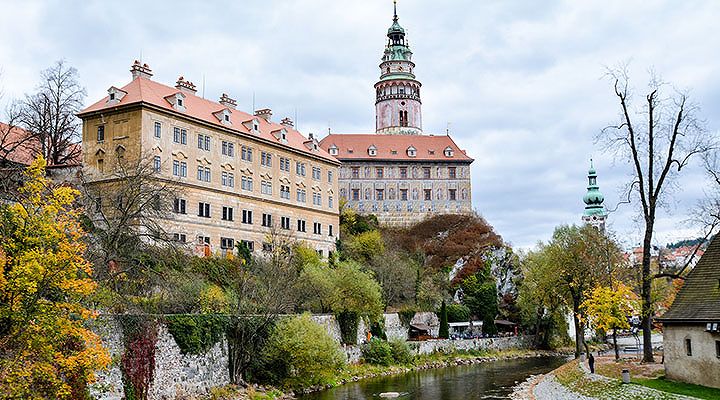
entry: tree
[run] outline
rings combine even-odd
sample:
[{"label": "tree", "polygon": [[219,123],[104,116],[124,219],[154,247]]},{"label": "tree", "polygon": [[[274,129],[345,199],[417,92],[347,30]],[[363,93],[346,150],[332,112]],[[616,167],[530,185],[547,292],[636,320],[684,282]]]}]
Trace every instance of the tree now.
[{"label": "tree", "polygon": [[441,305],[440,314],[440,325],[438,337],[442,339],[449,339],[449,330],[448,317],[446,305],[445,301],[443,300]]},{"label": "tree", "polygon": [[637,295],[627,286],[620,282],[613,287],[607,286],[598,286],[585,293],[585,299],[581,305],[585,318],[597,329],[603,332],[608,332],[611,328],[613,331],[613,340],[615,352],[615,359],[619,360],[619,350],[617,346],[617,329],[630,329],[628,317],[632,315],[639,307]]},{"label": "tree", "polygon": [[79,83],[77,70],[61,60],[49,68],[41,72],[41,80],[36,92],[26,96],[21,105],[21,124],[24,129],[31,133],[38,145],[39,153],[44,156],[50,165],[59,165],[77,159],[80,154],[81,148],[78,144],[81,138],[81,123],[76,115],[82,109],[86,91]]},{"label": "tree", "polygon": [[[628,200],[634,194],[639,197],[644,234],[642,244],[643,250],[641,279],[642,317],[643,343],[651,343],[651,332],[653,312],[652,293],[651,249],[658,204],[661,205],[668,195],[668,189],[681,171],[696,156],[705,153],[714,146],[713,139],[706,131],[695,115],[698,107],[691,103],[686,92],[675,92],[669,95],[664,94],[667,84],[651,73],[648,92],[644,99],[644,106],[636,109],[632,105],[633,92],[630,86],[627,70],[623,68],[608,71],[621,110],[619,123],[606,127],[603,132],[609,147],[626,158],[632,167],[633,177],[628,187]],[[654,362],[652,346],[645,345],[644,349],[643,362]]]},{"label": "tree", "polygon": [[85,323],[95,317],[95,313],[82,304],[95,290],[91,265],[83,256],[86,249],[83,239],[84,234],[78,221],[79,211],[72,207],[78,191],[68,187],[51,188],[45,177],[45,160],[40,156],[26,171],[26,182],[19,190],[18,202],[0,205],[0,394],[14,398],[84,398],[86,385],[95,380],[94,371],[108,365],[110,360],[97,335],[86,328]]},{"label": "tree", "polygon": [[489,272],[489,268],[477,270],[474,274],[467,277],[463,280],[460,286],[463,293],[463,303],[478,317],[483,321],[482,331],[487,334],[493,334],[497,333],[497,329],[495,325],[495,319],[498,313],[498,300],[496,284],[494,278]]}]

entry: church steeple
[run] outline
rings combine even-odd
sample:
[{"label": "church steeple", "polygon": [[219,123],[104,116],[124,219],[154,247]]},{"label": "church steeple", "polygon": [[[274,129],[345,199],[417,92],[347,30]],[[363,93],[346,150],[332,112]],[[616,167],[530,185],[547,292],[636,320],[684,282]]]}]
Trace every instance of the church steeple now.
[{"label": "church steeple", "polygon": [[413,72],[415,65],[412,61],[412,53],[406,39],[406,30],[398,23],[397,2],[393,1],[394,7],[393,22],[387,32],[387,41],[380,66],[380,80],[375,84],[376,94],[376,132],[384,134],[422,134],[420,90],[421,84],[416,80]]},{"label": "church steeple", "polygon": [[607,217],[607,213],[603,204],[604,202],[604,196],[600,191],[597,182],[597,173],[593,165],[592,158],[590,161],[590,168],[588,171],[588,183],[587,192],[583,198],[583,202],[586,204],[582,219],[586,223],[590,224],[604,231],[605,227],[605,221]]}]

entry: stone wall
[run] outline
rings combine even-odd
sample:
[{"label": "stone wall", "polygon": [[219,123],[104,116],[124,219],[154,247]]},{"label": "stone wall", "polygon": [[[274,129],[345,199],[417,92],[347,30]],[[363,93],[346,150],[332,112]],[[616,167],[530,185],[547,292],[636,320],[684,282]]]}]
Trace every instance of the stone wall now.
[{"label": "stone wall", "polygon": [[[717,355],[716,342],[720,341],[720,334],[707,332],[704,325],[690,325],[686,326],[665,324],[663,334],[664,360],[666,376],[670,379],[705,386],[720,388],[720,366],[720,359]],[[686,338],[690,340],[692,351],[688,356],[685,342]]]},{"label": "stone wall", "polygon": [[512,349],[529,349],[534,347],[535,341],[535,336],[514,336],[512,337],[484,338],[480,339],[448,340],[430,340],[418,342],[409,342],[410,347],[414,354],[429,354],[437,352],[449,353],[456,351],[483,350],[493,350],[498,351]]}]

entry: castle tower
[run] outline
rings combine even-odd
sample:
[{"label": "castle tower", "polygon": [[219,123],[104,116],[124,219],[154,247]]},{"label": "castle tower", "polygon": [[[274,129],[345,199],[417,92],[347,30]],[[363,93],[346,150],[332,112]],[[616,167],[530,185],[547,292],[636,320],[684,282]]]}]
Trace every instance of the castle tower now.
[{"label": "castle tower", "polygon": [[422,125],[420,91],[421,83],[415,79],[413,72],[415,65],[411,60],[412,53],[405,38],[405,30],[399,25],[395,0],[393,22],[387,33],[388,41],[380,65],[380,80],[375,84],[376,96],[376,133],[383,134],[391,134],[414,135],[422,134]]},{"label": "castle tower", "polygon": [[597,173],[593,166],[592,159],[588,173],[588,183],[587,192],[583,198],[584,203],[586,204],[582,219],[584,223],[594,226],[603,232],[605,231],[605,226],[607,215],[607,213],[603,204],[604,200],[603,194],[601,193],[597,184]]}]

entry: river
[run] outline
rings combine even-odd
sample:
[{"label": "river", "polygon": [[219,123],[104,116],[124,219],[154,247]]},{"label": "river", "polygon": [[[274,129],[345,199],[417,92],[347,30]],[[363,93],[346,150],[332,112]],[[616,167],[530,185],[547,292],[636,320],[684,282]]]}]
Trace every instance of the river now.
[{"label": "river", "polygon": [[403,394],[398,398],[405,400],[464,400],[487,399],[508,399],[513,386],[532,375],[546,373],[565,363],[567,359],[560,357],[539,357],[520,359],[495,361],[478,364],[412,372],[393,376],[363,380],[331,389],[302,396],[302,400],[362,400],[367,399],[380,400],[379,394],[385,392],[398,392]]}]

